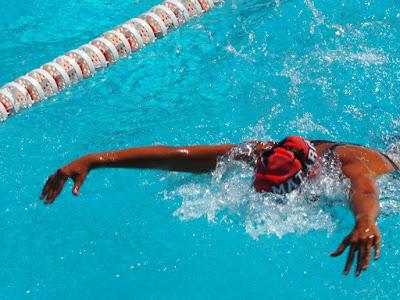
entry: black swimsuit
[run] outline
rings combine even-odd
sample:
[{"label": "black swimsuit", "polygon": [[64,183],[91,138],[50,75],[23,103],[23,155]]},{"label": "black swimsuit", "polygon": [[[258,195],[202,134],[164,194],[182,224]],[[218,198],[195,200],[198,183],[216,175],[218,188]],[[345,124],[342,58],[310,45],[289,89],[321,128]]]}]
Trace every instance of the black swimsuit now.
[{"label": "black swimsuit", "polygon": [[[311,143],[315,146],[326,143],[330,143],[332,144],[328,149],[329,151],[333,151],[335,149],[340,146],[346,146],[346,145],[363,147],[363,146],[358,144],[348,143],[335,142],[324,140],[311,140]],[[379,151],[377,151],[391,163],[395,170],[399,170],[400,169],[398,165],[387,155]]]}]

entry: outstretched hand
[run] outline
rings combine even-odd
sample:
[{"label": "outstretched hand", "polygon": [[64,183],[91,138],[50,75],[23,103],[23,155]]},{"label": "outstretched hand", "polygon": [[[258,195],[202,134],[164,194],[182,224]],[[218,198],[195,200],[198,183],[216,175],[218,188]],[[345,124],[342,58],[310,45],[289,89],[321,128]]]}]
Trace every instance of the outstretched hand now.
[{"label": "outstretched hand", "polygon": [[375,252],[374,259],[377,260],[380,254],[380,250],[381,234],[374,220],[369,218],[365,220],[358,220],[355,226],[349,235],[345,237],[340,245],[335,252],[331,253],[331,257],[336,257],[342,254],[347,247],[350,247],[345,267],[343,274],[346,275],[348,274],[352,265],[356,253],[358,250],[357,265],[355,275],[360,276],[361,272],[367,269],[370,263],[372,247],[375,247]]},{"label": "outstretched hand", "polygon": [[52,204],[61,192],[67,180],[70,178],[74,181],[74,185],[72,191],[75,196],[78,196],[80,189],[90,170],[89,164],[83,159],[78,159],[63,167],[58,170],[53,174],[49,177],[44,187],[40,196],[40,200],[44,200],[44,204]]}]

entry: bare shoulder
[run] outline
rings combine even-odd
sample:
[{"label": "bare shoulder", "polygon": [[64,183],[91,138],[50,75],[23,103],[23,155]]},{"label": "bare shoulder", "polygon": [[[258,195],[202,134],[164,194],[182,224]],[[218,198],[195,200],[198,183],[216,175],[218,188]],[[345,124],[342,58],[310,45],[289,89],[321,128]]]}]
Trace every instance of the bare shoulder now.
[{"label": "bare shoulder", "polygon": [[389,161],[378,151],[373,149],[361,146],[355,145],[343,145],[335,149],[335,152],[338,156],[342,165],[342,169],[349,171],[353,170],[357,172],[366,172],[371,173],[375,176],[379,176],[392,171],[393,168]]}]

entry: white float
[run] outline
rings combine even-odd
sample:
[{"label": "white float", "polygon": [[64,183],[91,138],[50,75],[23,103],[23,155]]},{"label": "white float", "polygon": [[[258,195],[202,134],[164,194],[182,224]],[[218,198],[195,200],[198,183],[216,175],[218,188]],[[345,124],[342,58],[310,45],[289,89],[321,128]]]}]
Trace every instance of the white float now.
[{"label": "white float", "polygon": [[138,17],[129,20],[125,23],[103,34],[99,37],[76,49],[72,50],[48,63],[9,83],[0,88],[0,121],[5,120],[8,116],[16,113],[22,108],[29,107],[35,103],[52,96],[78,82],[93,75],[96,71],[116,62],[121,58],[128,57],[131,52],[137,51],[185,23],[194,16],[198,16],[214,7],[221,0],[166,0],[162,3],[152,8]]}]

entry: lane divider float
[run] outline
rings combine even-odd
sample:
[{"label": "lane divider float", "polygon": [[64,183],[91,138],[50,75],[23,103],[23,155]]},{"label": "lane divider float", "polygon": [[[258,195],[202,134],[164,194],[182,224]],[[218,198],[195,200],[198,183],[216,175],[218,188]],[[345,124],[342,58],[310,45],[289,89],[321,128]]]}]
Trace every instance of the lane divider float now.
[{"label": "lane divider float", "polygon": [[147,45],[164,36],[187,22],[192,18],[199,16],[211,9],[223,0],[165,0],[164,2],[151,8],[148,12],[142,14],[136,18],[131,19],[77,49],[72,50],[48,63],[22,76],[0,88],[0,121],[4,121],[10,116],[19,112],[21,108],[27,108],[62,91],[84,79],[93,76],[95,72],[117,62],[119,59],[128,57],[130,53],[138,51]]}]

